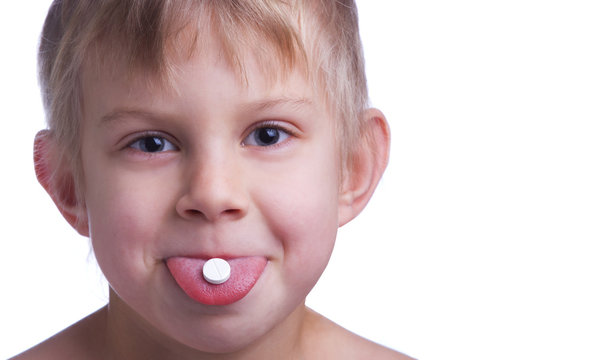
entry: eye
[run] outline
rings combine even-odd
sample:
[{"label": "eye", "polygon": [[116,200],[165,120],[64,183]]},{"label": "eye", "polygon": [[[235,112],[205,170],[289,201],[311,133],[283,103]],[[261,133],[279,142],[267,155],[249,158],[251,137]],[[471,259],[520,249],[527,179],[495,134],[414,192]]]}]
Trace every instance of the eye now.
[{"label": "eye", "polygon": [[147,153],[154,153],[168,151],[175,151],[179,149],[173,144],[165,138],[160,136],[144,136],[132,142],[128,147]]},{"label": "eye", "polygon": [[255,129],[247,135],[243,142],[244,145],[259,146],[265,147],[275,145],[281,143],[286,140],[291,136],[290,132],[284,129],[279,126],[271,124],[263,124]]}]

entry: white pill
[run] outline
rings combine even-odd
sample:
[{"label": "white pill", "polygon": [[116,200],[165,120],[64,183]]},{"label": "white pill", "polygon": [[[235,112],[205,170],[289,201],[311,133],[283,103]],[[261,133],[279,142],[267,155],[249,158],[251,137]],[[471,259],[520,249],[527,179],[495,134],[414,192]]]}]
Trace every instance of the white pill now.
[{"label": "white pill", "polygon": [[212,284],[221,284],[228,280],[230,276],[231,270],[230,266],[228,262],[220,258],[212,258],[207,261],[204,265],[203,270],[203,275],[206,281]]}]

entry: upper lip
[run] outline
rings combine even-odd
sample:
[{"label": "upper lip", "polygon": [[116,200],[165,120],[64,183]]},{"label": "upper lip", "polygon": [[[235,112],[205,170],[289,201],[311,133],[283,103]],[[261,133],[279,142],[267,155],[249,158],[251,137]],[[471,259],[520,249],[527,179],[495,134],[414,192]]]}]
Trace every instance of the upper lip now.
[{"label": "upper lip", "polygon": [[261,256],[263,255],[248,254],[244,254],[214,253],[188,253],[182,254],[172,255],[164,258],[164,260],[171,259],[169,258],[179,257],[199,259],[207,260],[213,258],[220,258],[228,260],[233,259],[239,258],[243,258],[257,256]]},{"label": "upper lip", "polygon": [[[240,258],[254,256],[263,256],[268,258],[268,246],[263,242],[258,241],[254,242],[243,239],[243,235],[235,235],[244,233],[243,229],[225,229],[218,232],[201,231],[197,232],[185,233],[184,235],[168,237],[167,241],[161,243],[161,248],[155,249],[159,254],[162,261],[174,257],[182,257],[202,259],[219,258],[227,259]],[[263,236],[256,236],[257,239],[266,238]]]}]

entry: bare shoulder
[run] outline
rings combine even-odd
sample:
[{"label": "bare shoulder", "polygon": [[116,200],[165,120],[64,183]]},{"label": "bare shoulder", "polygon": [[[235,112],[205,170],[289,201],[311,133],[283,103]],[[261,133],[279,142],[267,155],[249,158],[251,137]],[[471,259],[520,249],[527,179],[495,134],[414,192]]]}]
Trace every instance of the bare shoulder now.
[{"label": "bare shoulder", "polygon": [[316,355],[322,355],[317,358],[328,359],[341,359],[404,360],[412,360],[413,358],[401,353],[370,341],[347,330],[319,314],[307,308],[306,322],[307,342],[308,349]]},{"label": "bare shoulder", "polygon": [[43,342],[20,354],[10,360],[31,360],[42,359],[46,360],[59,359],[90,359],[92,354],[99,354],[98,350],[102,347],[102,337],[98,334],[103,333],[104,319],[104,309],[101,309],[67,328]]}]

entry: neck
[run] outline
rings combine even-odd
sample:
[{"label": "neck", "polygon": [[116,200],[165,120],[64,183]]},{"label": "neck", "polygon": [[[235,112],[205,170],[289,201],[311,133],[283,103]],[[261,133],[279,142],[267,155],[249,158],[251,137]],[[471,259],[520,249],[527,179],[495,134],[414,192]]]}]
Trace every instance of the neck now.
[{"label": "neck", "polygon": [[105,357],[114,360],[123,359],[128,360],[154,358],[161,359],[204,359],[221,360],[276,359],[279,353],[281,358],[301,358],[302,350],[302,337],[304,321],[307,311],[303,303],[299,306],[280,323],[263,336],[244,348],[234,352],[226,353],[205,353],[182,344],[164,334],[152,326],[124,302],[111,289],[109,305],[106,310],[107,323],[106,328],[106,344],[105,351],[110,355]]}]

